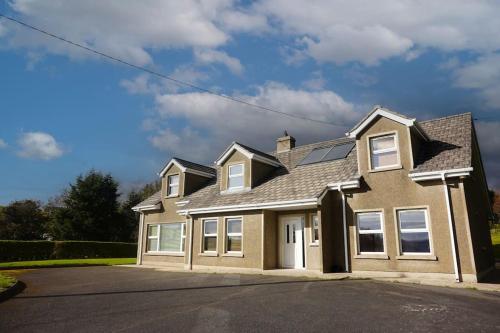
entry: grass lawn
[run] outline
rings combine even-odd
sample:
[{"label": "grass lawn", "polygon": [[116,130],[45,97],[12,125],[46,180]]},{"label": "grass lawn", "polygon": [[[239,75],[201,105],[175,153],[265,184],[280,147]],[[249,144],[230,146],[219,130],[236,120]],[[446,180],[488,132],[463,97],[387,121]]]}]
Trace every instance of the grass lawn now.
[{"label": "grass lawn", "polygon": [[16,281],[16,279],[10,276],[8,276],[4,274],[0,274],[0,292],[4,290],[13,285]]},{"label": "grass lawn", "polygon": [[136,264],[136,258],[100,258],[98,259],[68,259],[52,260],[30,261],[6,262],[0,263],[0,269],[34,268],[60,267],[83,266],[107,266],[111,265]]},{"label": "grass lawn", "polygon": [[495,257],[497,261],[500,261],[500,231],[492,231],[491,233],[491,237],[494,249]]}]

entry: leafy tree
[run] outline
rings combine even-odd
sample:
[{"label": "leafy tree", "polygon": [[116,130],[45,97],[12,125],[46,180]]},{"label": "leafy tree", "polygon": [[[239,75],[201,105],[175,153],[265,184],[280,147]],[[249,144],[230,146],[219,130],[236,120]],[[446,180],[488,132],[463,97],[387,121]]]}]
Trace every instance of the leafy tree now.
[{"label": "leafy tree", "polygon": [[53,231],[57,234],[57,238],[81,240],[112,241],[120,240],[120,234],[118,233],[120,226],[120,217],[118,213],[118,184],[110,174],[105,174],[92,170],[88,174],[78,176],[74,184],[70,184],[70,188],[63,196],[63,207],[54,210],[55,225],[53,225]]},{"label": "leafy tree", "polygon": [[23,240],[33,240],[42,239],[47,218],[42,209],[40,202],[31,200],[14,201],[6,207],[3,208],[0,217],[0,239]]}]

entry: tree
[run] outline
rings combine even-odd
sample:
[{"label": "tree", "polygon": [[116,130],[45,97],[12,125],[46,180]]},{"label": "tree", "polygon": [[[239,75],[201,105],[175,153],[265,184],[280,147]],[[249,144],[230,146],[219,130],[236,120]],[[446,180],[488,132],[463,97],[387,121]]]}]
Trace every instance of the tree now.
[{"label": "tree", "polygon": [[3,208],[0,217],[0,239],[23,240],[33,240],[42,239],[47,218],[42,209],[40,202],[32,200],[24,200],[20,201],[16,201]]},{"label": "tree", "polygon": [[53,230],[57,234],[57,238],[81,240],[112,241],[120,240],[121,235],[120,230],[120,217],[118,213],[118,184],[110,174],[103,174],[94,170],[92,170],[85,175],[78,176],[74,184],[70,184],[70,188],[63,196],[63,203],[64,207],[54,210],[55,225],[53,225]]}]

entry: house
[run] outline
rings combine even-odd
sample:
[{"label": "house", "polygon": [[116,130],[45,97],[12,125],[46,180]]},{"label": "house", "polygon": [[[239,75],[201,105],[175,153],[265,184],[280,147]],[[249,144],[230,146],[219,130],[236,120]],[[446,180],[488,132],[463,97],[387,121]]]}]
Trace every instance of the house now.
[{"label": "house", "polygon": [[232,143],[217,159],[213,168],[174,157],[161,171],[162,190],[134,207],[140,214],[138,264],[177,266],[190,270],[209,270],[229,272],[256,272],[291,268],[321,273],[344,272],[452,279],[459,281],[476,281],[494,267],[493,251],[489,233],[489,220],[492,214],[488,199],[487,185],[471,113],[455,115],[421,122],[381,107],[376,107],[342,138],[300,146],[295,146],[295,139],[287,134],[279,138],[275,152],[265,153],[237,142]]}]

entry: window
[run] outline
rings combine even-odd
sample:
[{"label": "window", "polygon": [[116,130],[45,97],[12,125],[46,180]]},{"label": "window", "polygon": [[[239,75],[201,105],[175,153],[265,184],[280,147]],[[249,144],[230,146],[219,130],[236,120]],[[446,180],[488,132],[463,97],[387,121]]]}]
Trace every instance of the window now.
[{"label": "window", "polygon": [[185,223],[170,223],[166,224],[156,224],[148,226],[148,233],[147,252],[162,252],[183,253],[184,251],[186,232],[185,227]]},{"label": "window", "polygon": [[311,216],[311,241],[314,243],[318,243],[319,241],[319,225],[318,216],[315,214]]},{"label": "window", "polygon": [[147,247],[147,251],[150,252],[158,251],[158,238],[159,226],[157,225],[148,225],[148,234]]},{"label": "window", "polygon": [[228,179],[228,189],[230,190],[235,189],[239,189],[243,188],[244,182],[244,165],[242,164],[234,164],[236,165],[231,165],[229,166]]},{"label": "window", "polygon": [[228,218],[226,221],[226,252],[242,252],[242,218]]},{"label": "window", "polygon": [[390,135],[372,138],[370,140],[371,162],[371,168],[375,170],[380,169],[391,167],[399,165],[398,157],[398,153],[396,145],[396,136],[394,135]]},{"label": "window", "polygon": [[371,212],[367,213],[357,213],[358,239],[358,249],[360,254],[367,253],[384,253],[384,239],[382,223],[382,212]]},{"label": "window", "polygon": [[168,185],[167,192],[167,196],[177,196],[179,193],[179,175],[169,175],[167,179]]},{"label": "window", "polygon": [[206,252],[216,252],[217,248],[217,219],[212,219],[214,220],[204,220],[203,223],[203,251]]},{"label": "window", "polygon": [[424,209],[419,209],[417,210],[402,210],[398,211],[400,246],[402,254],[430,254],[430,247],[429,232],[427,220],[427,211]]}]

